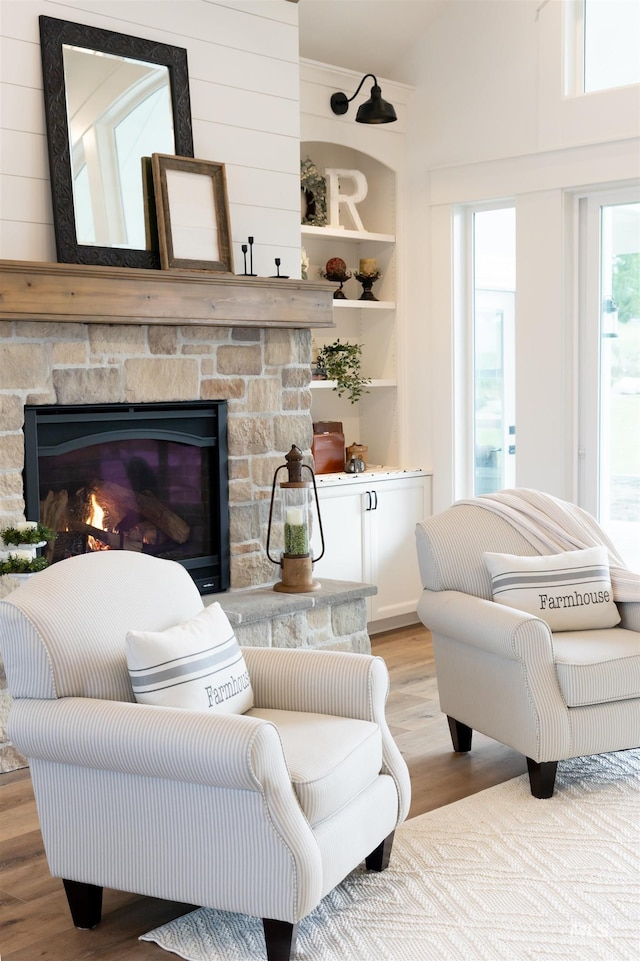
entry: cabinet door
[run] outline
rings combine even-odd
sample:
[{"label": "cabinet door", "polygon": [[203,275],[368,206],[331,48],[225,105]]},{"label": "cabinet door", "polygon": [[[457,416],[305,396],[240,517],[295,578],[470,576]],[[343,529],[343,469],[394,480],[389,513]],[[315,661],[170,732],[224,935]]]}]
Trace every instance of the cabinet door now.
[{"label": "cabinet door", "polygon": [[415,524],[430,514],[430,477],[419,476],[379,482],[371,487],[372,499],[371,509],[365,511],[365,580],[378,586],[378,594],[370,598],[371,606],[370,620],[374,621],[414,612],[422,589],[419,574],[415,541]]},{"label": "cabinet door", "polygon": [[[318,490],[318,495],[322,519],[325,544],[325,553],[321,560],[314,565],[314,577],[360,582],[365,580],[364,573],[362,515],[362,504],[363,496],[359,490],[348,490],[338,487]],[[312,537],[312,546],[315,556],[320,552],[320,539],[316,530]]]}]

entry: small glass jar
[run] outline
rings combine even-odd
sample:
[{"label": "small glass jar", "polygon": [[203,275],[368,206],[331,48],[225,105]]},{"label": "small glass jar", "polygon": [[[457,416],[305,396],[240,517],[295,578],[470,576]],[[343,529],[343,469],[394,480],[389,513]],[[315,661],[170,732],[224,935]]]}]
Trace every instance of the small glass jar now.
[{"label": "small glass jar", "polygon": [[364,472],[366,468],[364,460],[360,457],[353,454],[347,461],[345,465],[345,471],[348,473],[357,473]]}]

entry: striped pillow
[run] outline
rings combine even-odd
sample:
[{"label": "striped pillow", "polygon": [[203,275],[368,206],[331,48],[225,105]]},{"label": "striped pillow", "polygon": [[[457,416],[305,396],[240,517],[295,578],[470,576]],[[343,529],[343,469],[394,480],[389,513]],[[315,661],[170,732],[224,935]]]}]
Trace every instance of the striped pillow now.
[{"label": "striped pillow", "polygon": [[160,632],[128,631],[126,639],[126,654],[130,677],[136,701],[142,703],[222,713],[243,713],[253,707],[253,693],[245,662],[229,620],[218,602],[214,602],[189,621]]},{"label": "striped pillow", "polygon": [[493,600],[501,604],[533,614],[546,621],[552,631],[571,631],[615,627],[621,619],[613,597],[609,571],[608,556],[605,546],[542,556],[521,556],[484,552],[483,557],[492,581]]}]

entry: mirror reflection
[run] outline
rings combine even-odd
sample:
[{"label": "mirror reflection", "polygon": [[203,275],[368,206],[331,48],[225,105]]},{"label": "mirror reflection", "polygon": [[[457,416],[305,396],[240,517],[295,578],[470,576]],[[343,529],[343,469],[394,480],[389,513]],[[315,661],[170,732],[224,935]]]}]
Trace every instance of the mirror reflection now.
[{"label": "mirror reflection", "polygon": [[64,44],[63,53],[77,241],[81,244],[137,249],[146,247],[145,231],[142,158],[156,152],[175,153],[169,71],[168,67]]}]

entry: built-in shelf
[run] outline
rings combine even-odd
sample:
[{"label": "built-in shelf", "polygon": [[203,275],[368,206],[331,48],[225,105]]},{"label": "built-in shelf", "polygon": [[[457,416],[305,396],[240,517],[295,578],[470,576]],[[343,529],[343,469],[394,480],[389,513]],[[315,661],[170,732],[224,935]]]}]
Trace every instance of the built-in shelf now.
[{"label": "built-in shelf", "polygon": [[334,308],[345,309],[362,309],[369,310],[374,309],[391,310],[395,310],[396,306],[395,301],[368,301],[348,299],[334,299]]},{"label": "built-in shelf", "polygon": [[0,320],[32,320],[94,323],[247,326],[298,328],[331,327],[333,323],[334,286],[326,282],[266,278],[182,270],[157,270],[19,261],[0,261]]},{"label": "built-in shelf", "polygon": [[[372,379],[366,386],[365,388],[396,387],[398,382],[394,379]],[[336,381],[328,380],[311,380],[310,385],[311,389],[315,390],[322,389],[330,389],[332,390],[336,388]]]},{"label": "built-in shelf", "polygon": [[382,233],[355,230],[330,227],[330,226],[325,227],[302,225],[301,230],[302,236],[328,239],[349,241],[355,243],[372,242],[387,243],[395,243],[395,235]]}]

